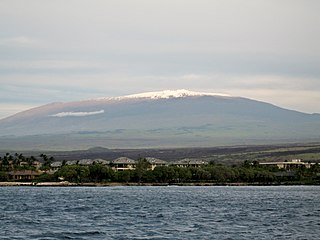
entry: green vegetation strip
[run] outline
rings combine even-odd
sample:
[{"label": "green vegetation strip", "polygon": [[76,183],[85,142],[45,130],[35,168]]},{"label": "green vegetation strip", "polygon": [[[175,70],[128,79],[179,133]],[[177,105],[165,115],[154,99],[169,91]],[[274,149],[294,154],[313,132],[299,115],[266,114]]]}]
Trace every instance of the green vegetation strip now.
[{"label": "green vegetation strip", "polygon": [[[227,165],[211,163],[196,167],[180,167],[172,165],[164,166],[159,166],[152,170],[149,162],[144,158],[139,158],[136,162],[134,170],[116,171],[111,165],[93,164],[88,166],[84,166],[76,164],[72,165],[68,165],[62,164],[62,166],[54,170],[50,168],[50,164],[53,158],[42,154],[40,156],[43,163],[41,167],[41,174],[33,175],[29,182],[39,183],[44,182],[61,183],[55,185],[62,185],[66,182],[77,183],[100,183],[104,184],[113,183],[121,183],[128,184],[132,183],[145,184],[151,183],[156,184],[228,184],[240,184],[244,183],[251,184],[320,184],[320,168],[319,164],[314,164],[309,168],[303,167],[287,170],[282,170],[275,166],[262,166],[256,161],[245,161],[241,164],[231,166]],[[0,172],[0,181],[4,182],[8,181],[11,172],[25,170],[37,172],[35,165],[36,162],[34,157],[26,158],[21,154],[11,155],[7,154],[1,159]],[[25,181],[25,179],[16,179],[16,181]]]}]

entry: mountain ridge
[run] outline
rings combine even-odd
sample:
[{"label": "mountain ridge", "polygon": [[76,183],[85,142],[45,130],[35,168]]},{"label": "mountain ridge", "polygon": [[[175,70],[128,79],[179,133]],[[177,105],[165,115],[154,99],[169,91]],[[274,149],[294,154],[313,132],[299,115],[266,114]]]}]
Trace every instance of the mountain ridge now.
[{"label": "mountain ridge", "polygon": [[[75,147],[93,147],[98,146],[109,147],[155,147],[170,146],[174,143],[176,147],[193,146],[211,146],[263,142],[270,143],[282,141],[295,142],[301,141],[320,140],[319,134],[320,130],[320,115],[304,113],[279,107],[271,104],[246,98],[230,96],[225,94],[193,92],[185,90],[170,91],[170,90],[159,92],[151,92],[118,97],[70,102],[52,103],[28,110],[0,120],[0,143],[8,146],[10,141],[13,145],[19,142],[26,145],[21,139],[32,139],[29,148],[34,143],[46,145],[50,144],[48,139],[52,138],[51,144],[69,145]],[[61,143],[57,141],[60,135]]]},{"label": "mountain ridge", "polygon": [[177,90],[170,90],[158,91],[141,93],[128,95],[124,96],[107,98],[99,98],[96,100],[103,99],[113,99],[117,100],[130,99],[144,98],[157,99],[161,99],[178,98],[185,97],[206,96],[216,96],[227,97],[231,97],[230,95],[221,93],[220,93],[198,92],[186,90],[187,89],[181,89]]}]

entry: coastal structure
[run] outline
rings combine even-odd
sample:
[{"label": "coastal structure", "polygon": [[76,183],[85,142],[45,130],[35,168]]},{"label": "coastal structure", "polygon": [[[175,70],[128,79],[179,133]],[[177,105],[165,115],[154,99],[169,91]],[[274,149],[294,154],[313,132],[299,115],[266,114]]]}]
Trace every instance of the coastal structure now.
[{"label": "coastal structure", "polygon": [[50,167],[52,168],[50,169],[57,170],[62,166],[62,162],[61,161],[58,161],[51,163]]},{"label": "coastal structure", "polygon": [[20,170],[18,171],[12,171],[8,173],[9,178],[10,180],[19,181],[27,181],[34,180],[34,179],[44,173],[42,171],[24,170]]},{"label": "coastal structure", "polygon": [[168,164],[168,162],[157,158],[151,157],[147,157],[145,158],[151,165],[151,170],[154,170],[156,167],[161,166],[167,166]]},{"label": "coastal structure", "polygon": [[174,165],[178,167],[196,167],[194,168],[200,167],[206,164],[207,164],[207,162],[200,160],[196,159],[192,159],[187,158],[180,160],[176,162],[172,163],[172,165]]},{"label": "coastal structure", "polygon": [[[39,169],[41,168],[43,164],[39,161],[35,161],[37,160],[31,162],[31,163],[27,161],[24,161],[18,162],[19,166],[22,167],[31,166],[38,170]],[[11,161],[10,164],[13,165],[13,161]]]},{"label": "coastal structure", "polygon": [[300,159],[292,159],[291,161],[287,161],[271,162],[267,162],[259,163],[259,165],[268,166],[275,166],[279,168],[280,169],[285,169],[287,170],[300,168],[302,167],[309,168],[316,163],[304,162]]},{"label": "coastal structure", "polygon": [[[77,165],[88,166],[97,163],[97,164],[108,165],[114,170],[116,171],[133,170],[136,168],[136,161],[127,157],[120,157],[112,161],[108,161],[103,159],[90,159],[72,160],[66,161],[66,165]],[[179,167],[200,167],[203,165],[207,164],[207,162],[201,160],[195,159],[191,159],[187,158],[174,162],[170,162],[170,163],[164,160],[157,158],[151,157],[147,157],[145,158],[150,164],[150,169],[153,170],[157,167],[162,166],[170,166],[168,165]],[[51,168],[56,170],[60,168],[62,166],[62,162],[58,161],[51,163]]]},{"label": "coastal structure", "polygon": [[119,157],[111,162],[112,169],[116,171],[133,170],[135,169],[136,164],[135,160],[125,157]]},{"label": "coastal structure", "polygon": [[96,164],[109,165],[110,163],[111,162],[103,159],[82,159],[78,161],[78,164],[81,165],[91,165]]}]

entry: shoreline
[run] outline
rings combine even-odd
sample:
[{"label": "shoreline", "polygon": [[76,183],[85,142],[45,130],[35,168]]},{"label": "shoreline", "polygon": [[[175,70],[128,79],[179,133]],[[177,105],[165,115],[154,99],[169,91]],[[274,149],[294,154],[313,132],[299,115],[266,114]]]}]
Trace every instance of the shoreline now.
[{"label": "shoreline", "polygon": [[17,187],[21,186],[36,187],[105,187],[128,186],[178,186],[176,187],[183,186],[193,186],[197,187],[206,186],[264,186],[319,186],[319,184],[310,184],[294,182],[290,183],[283,182],[277,183],[271,183],[267,184],[259,183],[200,183],[143,183],[121,183],[117,182],[103,183],[76,183],[64,181],[62,182],[38,182],[40,183],[34,182],[0,182],[0,187],[10,187],[14,186]]}]

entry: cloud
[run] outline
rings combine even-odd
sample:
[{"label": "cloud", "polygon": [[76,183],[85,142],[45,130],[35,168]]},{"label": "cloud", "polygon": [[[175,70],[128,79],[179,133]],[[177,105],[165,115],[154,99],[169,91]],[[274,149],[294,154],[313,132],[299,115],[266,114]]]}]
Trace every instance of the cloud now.
[{"label": "cloud", "polygon": [[40,73],[60,74],[63,73],[65,74],[69,72],[73,73],[78,72],[76,73],[85,72],[98,72],[105,67],[99,63],[77,60],[65,60],[45,59],[40,60],[0,60],[0,72],[4,72],[7,74],[14,74],[16,75],[20,73],[23,74],[28,74],[32,73],[32,75],[37,75]]},{"label": "cloud", "polygon": [[38,45],[39,43],[39,41],[34,38],[29,37],[25,36],[16,36],[14,37],[0,38],[0,46],[2,45],[6,46],[17,47],[34,47]]},{"label": "cloud", "polygon": [[[0,110],[0,116],[5,117],[28,108],[19,103],[27,104],[33,107],[54,102],[64,102],[98,98],[105,97],[113,97],[153,91],[161,91],[165,89],[186,89],[191,91],[210,92],[215,92],[251,98],[271,103],[281,107],[288,108],[304,112],[320,112],[319,104],[320,100],[319,90],[320,88],[320,81],[316,78],[307,78],[272,75],[255,75],[211,74],[195,73],[190,72],[180,75],[137,75],[135,76],[123,74],[91,74],[51,76],[43,75],[32,76],[28,75],[12,75],[4,77],[0,77],[1,90],[0,101],[3,107]],[[60,113],[61,116],[75,116],[80,113]],[[93,112],[84,112],[85,115]]]},{"label": "cloud", "polygon": [[81,117],[95,115],[104,113],[104,110],[99,110],[101,111],[85,112],[63,112],[52,115],[49,116],[56,117]]},{"label": "cloud", "polygon": [[[219,1],[173,0],[151,1],[147,0],[125,1],[116,0],[91,2],[84,0],[41,2],[31,0],[26,3],[19,3],[15,1],[6,1],[0,7],[0,26],[2,30],[0,38],[0,103],[5,104],[43,104],[58,101],[73,101],[91,98],[116,96],[168,89],[179,89],[184,88],[190,90],[220,92],[268,101],[284,107],[288,106],[304,111],[320,111],[317,94],[320,90],[320,30],[318,26],[320,1],[277,1],[243,1],[231,0]],[[0,114],[5,115],[4,110],[0,108]]]},{"label": "cloud", "polygon": [[[142,75],[120,74],[92,74],[58,75],[43,74],[35,75],[11,75],[0,77],[1,90],[0,101],[5,102],[13,102],[18,100],[23,102],[43,104],[60,101],[73,101],[103,97],[112,97],[139,93],[151,91],[160,91],[166,89],[186,89],[196,91],[203,91],[218,92],[240,96],[250,97],[255,93],[255,99],[261,99],[258,94],[259,92],[264,99],[269,96],[260,90],[264,90],[269,93],[273,91],[278,93],[281,98],[281,91],[294,93],[303,91],[307,94],[298,100],[301,101],[300,108],[305,102],[310,101],[309,105],[314,105],[314,111],[320,111],[316,103],[309,97],[314,96],[313,92],[319,92],[320,86],[320,82],[318,78],[297,77],[274,75],[247,75],[212,73],[194,73],[190,72],[182,75]],[[285,94],[282,101],[287,101]],[[268,100],[273,100],[271,96]]]}]

